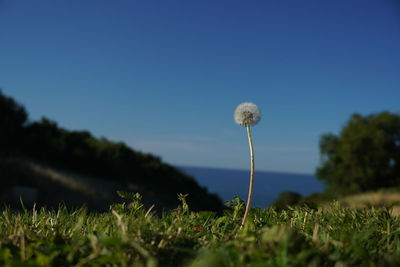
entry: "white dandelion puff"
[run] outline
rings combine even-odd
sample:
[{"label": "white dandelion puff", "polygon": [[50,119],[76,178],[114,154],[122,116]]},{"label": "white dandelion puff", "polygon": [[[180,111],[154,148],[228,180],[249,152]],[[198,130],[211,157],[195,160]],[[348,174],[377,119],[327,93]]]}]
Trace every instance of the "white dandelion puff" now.
[{"label": "white dandelion puff", "polygon": [[245,102],[238,105],[234,113],[234,119],[238,124],[246,127],[250,151],[250,160],[251,164],[250,173],[250,182],[247,202],[245,212],[242,220],[241,227],[245,225],[251,205],[252,196],[253,192],[254,176],[254,156],[253,145],[252,141],[251,130],[250,131],[251,126],[256,125],[260,121],[261,117],[261,113],[259,109],[255,104],[249,102]]},{"label": "white dandelion puff", "polygon": [[261,113],[259,109],[255,104],[249,102],[245,102],[238,105],[234,113],[234,119],[237,124],[244,126],[251,126],[255,125],[260,121],[261,117]]}]

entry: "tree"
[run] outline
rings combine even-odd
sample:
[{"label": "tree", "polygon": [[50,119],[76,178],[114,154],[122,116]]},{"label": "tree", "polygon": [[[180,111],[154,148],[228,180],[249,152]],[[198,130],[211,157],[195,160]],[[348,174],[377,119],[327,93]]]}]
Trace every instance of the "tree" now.
[{"label": "tree", "polygon": [[321,163],[316,172],[317,177],[327,185],[328,189],[342,194],[360,192],[383,187],[388,187],[400,185],[400,114],[394,114],[387,112],[381,112],[381,113],[364,116],[357,114],[352,115],[350,119],[342,130],[338,136],[331,134],[323,135],[320,140]]},{"label": "tree", "polygon": [[0,155],[9,153],[11,151],[15,151],[18,146],[19,146],[24,124],[26,123],[27,119],[27,114],[23,106],[20,105],[11,98],[4,95],[0,89]]},{"label": "tree", "polygon": [[281,210],[286,208],[289,206],[293,206],[299,203],[302,199],[302,195],[296,192],[292,191],[283,191],[285,192],[281,192],[277,199],[274,201],[273,205],[277,210]]}]

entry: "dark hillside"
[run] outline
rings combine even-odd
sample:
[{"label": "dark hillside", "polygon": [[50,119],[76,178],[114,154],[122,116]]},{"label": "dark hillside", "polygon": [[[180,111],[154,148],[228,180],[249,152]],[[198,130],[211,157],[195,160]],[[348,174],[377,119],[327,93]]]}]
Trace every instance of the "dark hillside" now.
[{"label": "dark hillside", "polygon": [[[113,142],[103,138],[96,138],[86,131],[71,131],[59,127],[56,122],[45,118],[36,122],[28,122],[25,109],[11,98],[6,96],[0,92],[0,177],[2,187],[28,186],[36,187],[45,182],[47,175],[33,171],[32,166],[45,166],[49,170],[63,173],[62,177],[69,177],[71,184],[75,183],[76,179],[71,177],[90,177],[92,185],[94,180],[100,183],[112,183],[111,189],[134,191],[142,194],[144,203],[157,203],[160,208],[176,207],[178,203],[177,193],[189,194],[188,202],[194,210],[211,210],[218,211],[222,209],[222,202],[216,195],[210,194],[191,177],[186,175],[175,168],[161,161],[159,157],[135,151],[121,142]],[[98,196],[84,196],[81,203],[90,203],[89,199],[97,200]],[[110,185],[102,190],[109,193]],[[57,181],[58,186],[65,187],[65,182],[63,186]],[[74,175],[63,175],[67,172]],[[52,197],[48,196],[50,203]],[[37,181],[32,184],[33,180]]]}]

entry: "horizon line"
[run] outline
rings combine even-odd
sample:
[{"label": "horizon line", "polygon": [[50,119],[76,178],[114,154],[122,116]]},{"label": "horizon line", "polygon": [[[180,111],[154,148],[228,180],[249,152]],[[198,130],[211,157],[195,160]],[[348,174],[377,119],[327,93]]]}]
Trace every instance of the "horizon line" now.
[{"label": "horizon line", "polygon": [[[238,168],[221,167],[217,167],[213,166],[214,167],[202,166],[187,165],[175,164],[169,164],[178,168],[195,168],[206,169],[223,170],[227,170],[240,171],[249,172],[250,170]],[[261,170],[255,170],[256,174],[258,172],[269,173],[282,174],[297,175],[312,176],[316,178],[315,174],[313,173],[292,172],[288,171],[281,171]]]}]

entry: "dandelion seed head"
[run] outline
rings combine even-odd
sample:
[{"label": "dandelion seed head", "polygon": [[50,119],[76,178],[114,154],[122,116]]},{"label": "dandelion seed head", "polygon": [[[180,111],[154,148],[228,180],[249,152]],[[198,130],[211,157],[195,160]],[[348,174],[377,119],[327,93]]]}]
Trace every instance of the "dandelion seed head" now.
[{"label": "dandelion seed head", "polygon": [[234,119],[237,124],[244,126],[251,126],[255,125],[260,121],[261,117],[261,113],[258,107],[254,103],[246,102],[245,102],[238,105],[234,113]]}]

